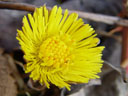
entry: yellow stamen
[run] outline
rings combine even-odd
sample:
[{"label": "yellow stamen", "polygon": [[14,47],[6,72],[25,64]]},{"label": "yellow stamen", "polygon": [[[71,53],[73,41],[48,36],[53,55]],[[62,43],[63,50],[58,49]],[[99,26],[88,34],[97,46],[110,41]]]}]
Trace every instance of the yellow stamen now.
[{"label": "yellow stamen", "polygon": [[70,52],[70,48],[61,40],[60,41],[59,37],[55,36],[52,37],[47,39],[41,44],[39,51],[39,55],[38,55],[40,59],[42,59],[44,63],[47,63],[47,65],[45,66],[49,66],[60,67],[61,65],[69,63],[71,60]]}]

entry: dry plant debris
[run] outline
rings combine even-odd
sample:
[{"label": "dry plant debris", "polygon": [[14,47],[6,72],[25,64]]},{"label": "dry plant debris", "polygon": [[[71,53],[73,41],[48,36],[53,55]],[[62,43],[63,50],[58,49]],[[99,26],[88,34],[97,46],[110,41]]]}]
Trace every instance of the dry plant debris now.
[{"label": "dry plant debris", "polygon": [[12,72],[12,71],[9,67],[9,63],[11,62],[7,61],[7,57],[2,54],[3,52],[2,48],[1,50],[0,48],[0,96],[16,96],[17,94],[17,88],[15,79],[11,76]]}]

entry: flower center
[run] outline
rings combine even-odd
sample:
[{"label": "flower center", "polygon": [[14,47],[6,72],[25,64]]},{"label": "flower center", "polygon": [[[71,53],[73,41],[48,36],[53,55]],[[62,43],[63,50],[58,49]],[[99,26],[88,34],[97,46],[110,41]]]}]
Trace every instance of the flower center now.
[{"label": "flower center", "polygon": [[71,58],[70,53],[70,49],[63,41],[58,38],[60,37],[55,36],[50,38],[49,38],[44,41],[40,47],[39,54],[39,58],[42,59],[46,67],[47,66],[53,66],[58,68],[59,67],[64,66],[69,63]]}]

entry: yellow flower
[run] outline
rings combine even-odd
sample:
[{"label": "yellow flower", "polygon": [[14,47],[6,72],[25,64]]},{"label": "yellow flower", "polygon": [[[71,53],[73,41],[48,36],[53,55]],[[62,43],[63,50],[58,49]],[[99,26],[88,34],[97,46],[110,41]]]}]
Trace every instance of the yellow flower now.
[{"label": "yellow flower", "polygon": [[92,29],[89,25],[90,24],[84,24],[83,20],[80,18],[78,18],[78,14],[74,13],[68,15],[68,10],[65,10],[64,14],[62,16],[62,11],[61,7],[57,8],[57,6],[54,6],[51,11],[47,11],[49,10],[45,6],[38,8],[37,7],[33,15],[29,14],[23,18],[23,25],[22,30],[17,30],[18,32],[17,39],[18,39],[22,49],[25,53],[24,57],[27,63],[25,67],[25,71],[26,73],[30,73],[30,77],[34,80],[38,80],[42,85],[45,84],[49,89],[50,83],[54,84],[60,88],[65,87],[70,90],[70,84],[75,83],[88,83],[89,80],[98,78],[100,77],[96,74],[102,71],[101,70],[101,69],[103,61],[101,59],[102,54],[101,54],[104,47],[97,47],[99,40],[94,33],[93,27]]}]

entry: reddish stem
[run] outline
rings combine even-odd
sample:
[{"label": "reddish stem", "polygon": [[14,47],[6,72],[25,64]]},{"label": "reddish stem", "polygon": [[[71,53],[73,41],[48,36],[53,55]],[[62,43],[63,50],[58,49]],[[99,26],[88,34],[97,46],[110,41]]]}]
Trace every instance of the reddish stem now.
[{"label": "reddish stem", "polygon": [[126,72],[128,73],[128,61],[127,63],[128,59],[128,27],[124,27],[122,31],[123,31],[122,34],[122,62],[121,66],[125,68],[126,68]]},{"label": "reddish stem", "polygon": [[[123,27],[122,34],[122,59],[121,66],[126,69],[126,74],[128,74],[128,27]],[[123,0],[123,9],[121,13],[120,14],[121,17],[126,17],[127,16],[126,13],[126,6],[127,0]]]}]

